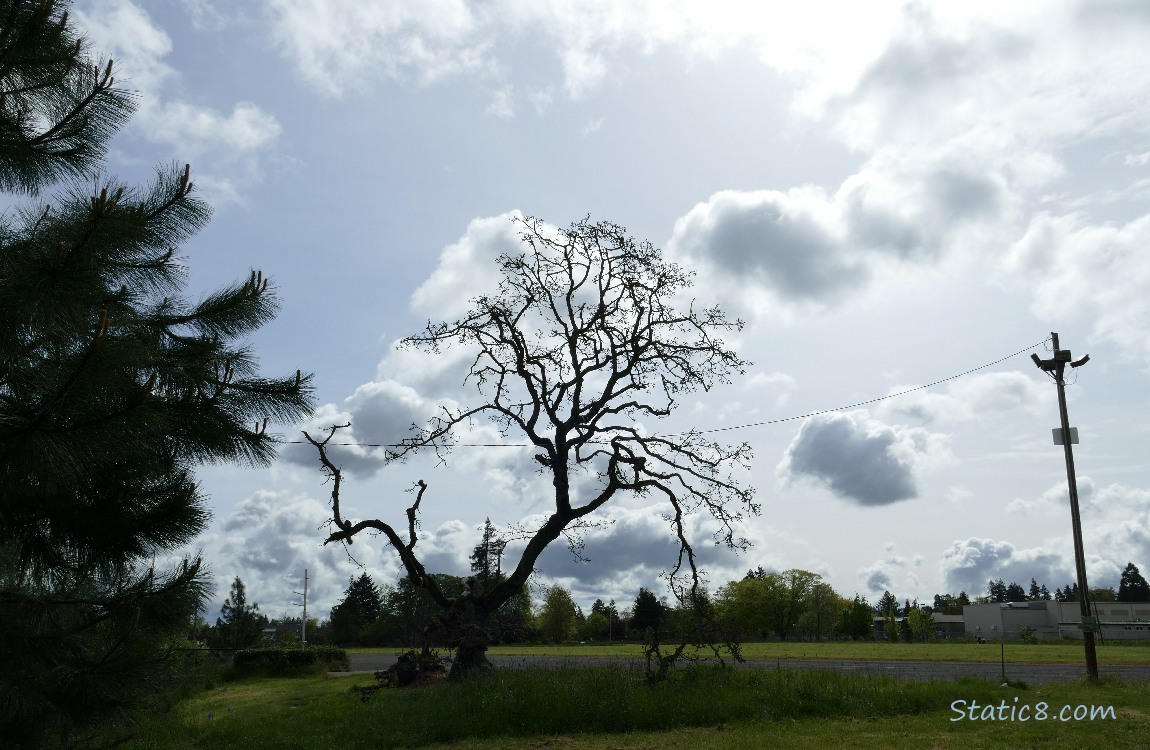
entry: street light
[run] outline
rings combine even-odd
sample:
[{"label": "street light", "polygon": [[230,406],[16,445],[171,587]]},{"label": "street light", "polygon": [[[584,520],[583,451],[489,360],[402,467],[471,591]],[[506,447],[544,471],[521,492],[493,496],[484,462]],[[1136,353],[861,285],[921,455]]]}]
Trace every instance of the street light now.
[{"label": "street light", "polygon": [[1066,403],[1064,375],[1066,364],[1075,369],[1089,362],[1089,354],[1073,361],[1071,351],[1059,349],[1059,335],[1052,331],[1051,335],[1054,351],[1053,359],[1042,360],[1035,354],[1030,355],[1038,368],[1052,375],[1056,385],[1059,403],[1061,429],[1055,433],[1056,442],[1064,447],[1065,460],[1068,483],[1076,568],[1087,674],[1089,680],[1094,681],[1098,680],[1098,669],[1094,633],[1096,625],[1091,613],[1088,599],[1089,591],[1084,556],[1078,497],[1072,447],[1076,437],[1070,428]]}]

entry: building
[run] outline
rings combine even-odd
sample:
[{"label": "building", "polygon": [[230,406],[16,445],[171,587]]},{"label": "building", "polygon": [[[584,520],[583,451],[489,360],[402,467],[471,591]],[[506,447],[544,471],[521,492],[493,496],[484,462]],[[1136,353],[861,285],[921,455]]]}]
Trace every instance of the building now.
[{"label": "building", "polygon": [[[1080,639],[1082,619],[1079,602],[1028,601],[1018,602],[967,605],[963,607],[966,636],[995,640],[1001,638],[1018,639],[1027,627],[1037,639]],[[1094,607],[1100,626],[1099,633],[1101,640],[1127,640],[1150,639],[1150,603],[1095,602]]]}]

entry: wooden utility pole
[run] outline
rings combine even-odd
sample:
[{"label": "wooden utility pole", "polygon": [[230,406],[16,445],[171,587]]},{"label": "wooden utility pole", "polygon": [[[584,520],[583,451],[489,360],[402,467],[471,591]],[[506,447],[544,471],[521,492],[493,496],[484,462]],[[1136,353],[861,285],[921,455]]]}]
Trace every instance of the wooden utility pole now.
[{"label": "wooden utility pole", "polygon": [[308,571],[305,569],[303,592],[292,592],[302,596],[303,600],[302,605],[303,610],[301,630],[301,647],[306,649],[307,643],[306,637],[307,615],[307,602],[308,580]]},{"label": "wooden utility pole", "polygon": [[1036,354],[1031,355],[1036,365],[1045,372],[1050,373],[1056,384],[1059,404],[1061,429],[1055,433],[1057,442],[1064,447],[1065,460],[1068,483],[1076,569],[1085,653],[1087,676],[1091,682],[1099,679],[1094,633],[1098,626],[1098,620],[1092,616],[1089,601],[1089,591],[1085,564],[1079,506],[1072,446],[1073,442],[1066,404],[1064,374],[1067,365],[1075,369],[1089,362],[1089,355],[1085,355],[1078,360],[1072,361],[1071,351],[1059,349],[1059,335],[1052,331],[1051,336],[1055,356],[1049,360],[1042,360]]}]

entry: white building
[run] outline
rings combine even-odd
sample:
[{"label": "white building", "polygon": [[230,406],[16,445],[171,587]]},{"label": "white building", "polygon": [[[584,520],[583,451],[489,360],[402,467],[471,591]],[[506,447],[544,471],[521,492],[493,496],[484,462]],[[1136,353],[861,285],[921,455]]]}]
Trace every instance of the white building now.
[{"label": "white building", "polygon": [[[1079,602],[1027,601],[1020,602],[965,605],[962,610],[967,636],[996,640],[1000,638],[1018,639],[1024,628],[1029,628],[1038,639],[1082,638],[1082,617]],[[1098,621],[1101,640],[1127,640],[1150,639],[1150,603],[1094,602],[1095,617]]]}]

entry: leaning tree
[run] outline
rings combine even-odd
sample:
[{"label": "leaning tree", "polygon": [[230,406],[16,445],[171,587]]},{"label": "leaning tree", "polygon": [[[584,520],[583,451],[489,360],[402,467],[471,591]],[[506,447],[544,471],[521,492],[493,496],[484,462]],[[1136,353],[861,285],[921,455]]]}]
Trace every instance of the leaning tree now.
[{"label": "leaning tree", "polygon": [[495,294],[473,298],[469,314],[453,322],[428,323],[424,332],[405,338],[400,345],[438,354],[444,346],[463,345],[475,353],[465,380],[479,393],[478,405],[444,410],[387,453],[387,460],[400,460],[427,448],[442,455],[456,444],[458,429],[480,418],[495,424],[503,435],[527,440],[543,473],[551,475],[551,513],[538,527],[521,528],[525,544],[515,566],[496,585],[467,587],[457,596],[448,596],[427,572],[418,555],[418,516],[428,485],[417,481],[414,501],[406,510],[406,528],[378,519],[352,521],[341,510],[342,473],[328,453],[328,444],[342,426],[334,426],[320,439],[307,434],[332,485],[328,543],[350,543],[363,531],[380,532],[398,554],[408,575],[443,608],[442,625],[451,626],[466,618],[471,624],[459,640],[452,674],[491,669],[485,657],[487,616],[522,591],[543,550],[562,536],[571,541],[596,523],[596,513],[615,497],[628,493],[662,498],[679,551],[667,575],[674,593],[682,600],[699,588],[699,572],[686,521],[690,513],[703,510],[716,521],[715,541],[740,550],[749,544],[734,529],[745,513],[757,513],[752,488],[741,485],[731,471],[748,468],[749,445],[726,446],[706,439],[697,429],[673,435],[651,434],[641,422],[670,416],[684,394],[721,383],[750,364],[725,347],[717,333],[741,329],[742,321],[730,321],[718,307],[697,310],[693,302],[676,307],[676,300],[691,284],[692,273],[664,260],[650,242],[637,242],[618,224],[585,220],[557,230],[532,217],[516,217],[523,250],[497,257],[502,279]]}]

